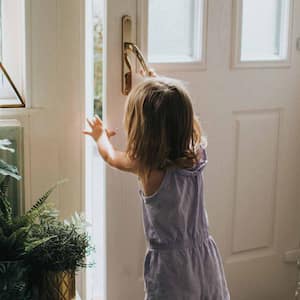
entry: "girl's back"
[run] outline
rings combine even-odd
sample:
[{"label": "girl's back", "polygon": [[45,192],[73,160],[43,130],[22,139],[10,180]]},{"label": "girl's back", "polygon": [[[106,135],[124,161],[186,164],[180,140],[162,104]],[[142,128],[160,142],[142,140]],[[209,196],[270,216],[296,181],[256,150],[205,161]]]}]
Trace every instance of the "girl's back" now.
[{"label": "girl's back", "polygon": [[193,168],[187,169],[171,168],[167,170],[158,190],[150,196],[146,196],[141,189],[139,191],[143,205],[143,214],[145,234],[149,245],[145,259],[144,266],[145,292],[147,300],[225,300],[230,299],[220,255],[213,239],[208,233],[208,221],[203,198],[203,180],[202,171],[207,162],[206,152],[203,148],[203,157]]},{"label": "girl's back", "polygon": [[[116,133],[105,128],[100,118],[96,116],[93,120],[87,120],[92,130],[83,132],[93,137],[96,142],[99,153],[110,166],[118,169],[136,174],[143,179],[144,189],[152,196],[147,196],[140,190],[143,206],[144,226],[146,238],[149,244],[149,248],[145,258],[144,269],[146,300],[230,300],[221,259],[216,244],[208,232],[208,222],[203,200],[203,188],[202,171],[207,162],[205,148],[199,160],[199,145],[201,145],[202,135],[200,124],[193,110],[192,101],[188,92],[180,82],[165,78],[149,78],[136,86],[131,92],[126,102],[124,120],[125,130],[127,137],[127,146],[126,151],[117,151],[108,140]],[[161,180],[162,170],[167,170],[158,189],[154,188]]]}]

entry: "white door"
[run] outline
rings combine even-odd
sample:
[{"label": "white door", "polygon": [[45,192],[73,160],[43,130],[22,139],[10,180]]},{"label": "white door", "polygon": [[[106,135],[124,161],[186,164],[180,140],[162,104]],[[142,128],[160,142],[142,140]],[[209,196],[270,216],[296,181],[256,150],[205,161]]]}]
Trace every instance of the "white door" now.
[{"label": "white door", "polygon": [[[227,279],[233,300],[275,300],[292,299],[296,278],[296,269],[294,265],[284,264],[283,257],[286,251],[298,247],[299,237],[299,165],[300,142],[298,133],[300,128],[300,101],[299,97],[300,55],[296,48],[296,38],[300,36],[300,3],[286,0],[279,1],[227,0],[174,0],[170,1],[148,0],[111,0],[106,2],[105,79],[105,89],[104,118],[109,128],[120,128],[118,136],[114,138],[115,147],[124,148],[125,142],[122,127],[122,121],[125,98],[121,92],[121,19],[123,15],[130,15],[136,25],[133,29],[137,42],[152,63],[158,74],[174,77],[185,81],[193,97],[195,110],[208,137],[208,155],[209,163],[205,172],[205,196],[210,225],[210,231],[217,243],[223,258]],[[107,296],[108,300],[132,299],[143,300],[143,287],[142,270],[145,247],[136,177],[106,167]]]}]

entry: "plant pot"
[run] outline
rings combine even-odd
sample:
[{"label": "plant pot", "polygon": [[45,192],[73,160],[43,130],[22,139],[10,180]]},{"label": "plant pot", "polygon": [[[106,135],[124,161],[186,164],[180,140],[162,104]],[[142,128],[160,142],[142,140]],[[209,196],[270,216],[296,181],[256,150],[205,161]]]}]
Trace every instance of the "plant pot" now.
[{"label": "plant pot", "polygon": [[39,289],[39,300],[72,300],[76,298],[75,279],[75,271],[53,272],[48,271],[42,273],[40,280]]},{"label": "plant pot", "polygon": [[22,260],[15,261],[0,261],[0,300],[24,300],[31,299],[30,291],[28,287],[28,269]]}]

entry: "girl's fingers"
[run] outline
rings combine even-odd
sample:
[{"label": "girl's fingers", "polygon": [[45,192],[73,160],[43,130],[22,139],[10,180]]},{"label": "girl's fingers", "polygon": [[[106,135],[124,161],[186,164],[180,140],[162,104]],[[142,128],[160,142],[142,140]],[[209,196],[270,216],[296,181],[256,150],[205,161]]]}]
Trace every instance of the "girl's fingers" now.
[{"label": "girl's fingers", "polygon": [[140,73],[141,76],[145,77],[145,75],[146,75],[144,70],[142,68],[139,73]]},{"label": "girl's fingers", "polygon": [[156,72],[152,69],[148,70],[150,71],[146,73],[142,68],[139,73],[140,73],[141,76],[146,77],[157,77],[157,76]]},{"label": "girl's fingers", "polygon": [[116,131],[108,130],[110,129],[105,129],[106,133],[108,137],[109,138],[116,135]]},{"label": "girl's fingers", "polygon": [[87,135],[91,135],[92,132],[86,130],[82,130],[82,133]]},{"label": "girl's fingers", "polygon": [[152,69],[150,69],[149,72],[149,76],[152,77],[157,77],[157,76],[156,72]]},{"label": "girl's fingers", "polygon": [[93,128],[94,124],[92,122],[92,120],[91,122],[88,118],[86,119],[90,127]]},{"label": "girl's fingers", "polygon": [[102,121],[98,115],[95,115],[95,122],[100,124],[101,125],[102,125]]}]

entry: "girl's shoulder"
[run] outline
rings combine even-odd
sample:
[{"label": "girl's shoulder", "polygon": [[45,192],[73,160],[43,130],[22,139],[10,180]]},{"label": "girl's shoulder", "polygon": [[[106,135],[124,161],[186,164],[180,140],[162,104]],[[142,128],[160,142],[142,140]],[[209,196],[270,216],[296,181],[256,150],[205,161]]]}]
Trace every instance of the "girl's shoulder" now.
[{"label": "girl's shoulder", "polygon": [[142,194],[146,197],[152,197],[156,194],[158,193],[158,192],[162,187],[167,175],[168,171],[169,170],[152,170],[150,174],[147,178],[143,179],[139,178],[140,181],[143,188]]},{"label": "girl's shoulder", "polygon": [[140,189],[141,194],[146,198],[152,198],[157,195],[164,185],[168,179],[167,178],[172,175],[170,174],[192,175],[202,170],[207,163],[207,155],[206,144],[199,143],[198,158],[196,163],[193,167],[189,168],[180,168],[173,166],[168,167],[164,170],[152,170],[150,174],[147,178],[141,179],[143,178],[138,178],[141,184],[142,189]]},{"label": "girl's shoulder", "polygon": [[197,160],[193,167],[189,168],[179,168],[175,169],[176,172],[180,174],[189,175],[196,175],[194,174],[200,171],[204,168],[208,161],[207,156],[207,152],[206,145],[200,144],[199,145],[197,152]]}]

